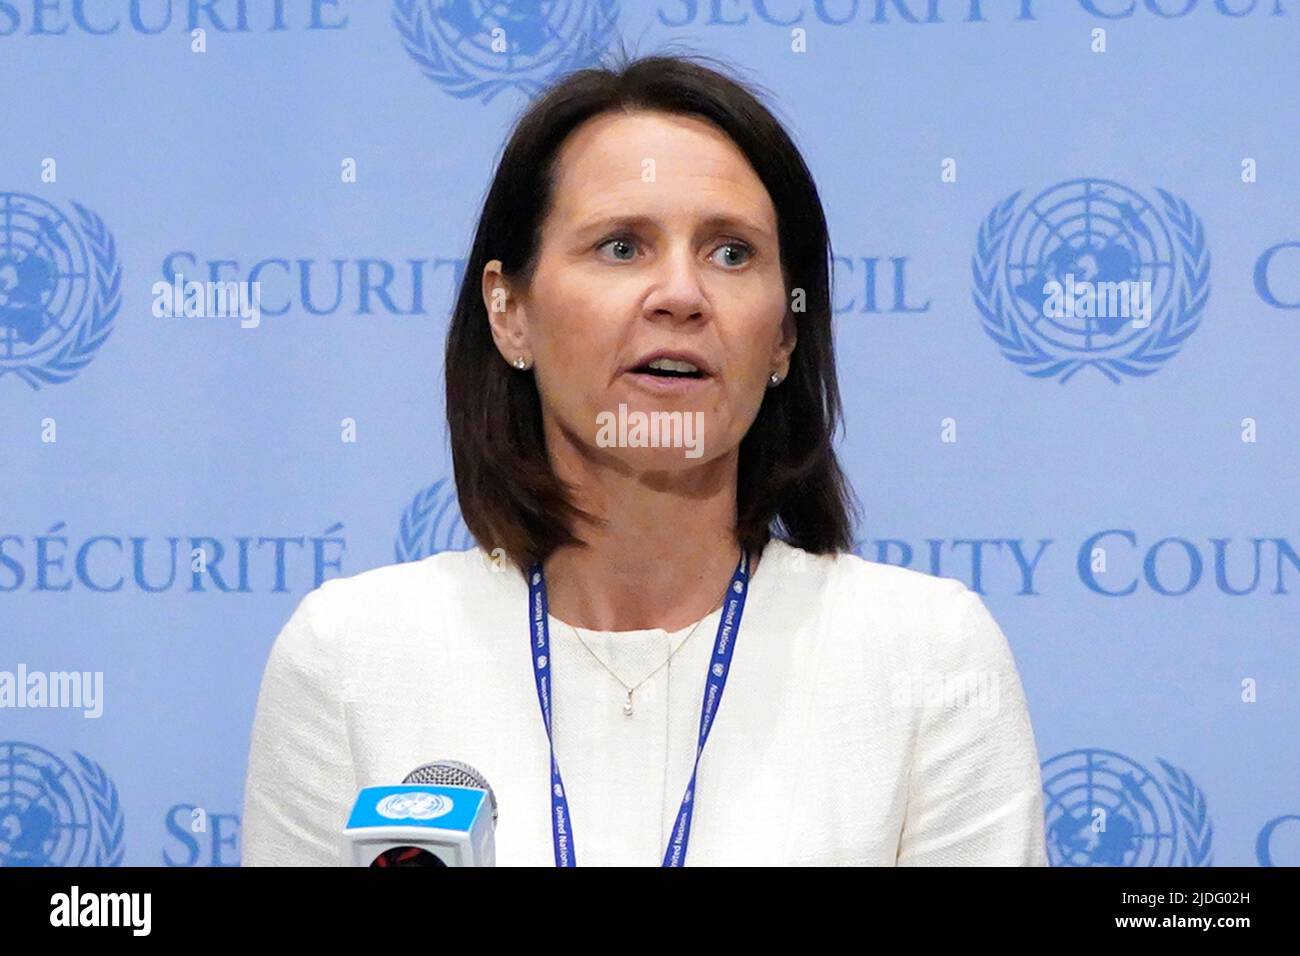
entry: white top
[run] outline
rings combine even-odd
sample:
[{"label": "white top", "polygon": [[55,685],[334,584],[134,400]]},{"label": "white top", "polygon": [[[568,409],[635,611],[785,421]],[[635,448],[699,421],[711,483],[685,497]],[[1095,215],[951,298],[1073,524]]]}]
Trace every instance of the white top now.
[{"label": "white top", "polygon": [[[700,764],[687,865],[1047,865],[1039,762],[1023,692],[1008,644],[978,595],[959,581],[841,554],[816,556],[773,538],[752,578],[725,692]],[[304,597],[274,643],[263,678],[252,735],[242,828],[244,865],[340,865],[340,832],[359,787],[396,784],[420,764],[439,759],[463,760],[484,774],[499,800],[496,864],[554,866],[548,743],[532,674],[527,581],[517,570],[473,548],[330,580]],[[657,629],[616,632],[583,631],[590,653],[565,622],[550,617],[555,751],[568,796],[577,865],[659,865],[693,767],[704,690],[720,609],[707,616],[670,662],[635,692],[633,716],[624,715],[626,691],[593,657],[594,652],[630,687],[655,670],[692,632]]]}]

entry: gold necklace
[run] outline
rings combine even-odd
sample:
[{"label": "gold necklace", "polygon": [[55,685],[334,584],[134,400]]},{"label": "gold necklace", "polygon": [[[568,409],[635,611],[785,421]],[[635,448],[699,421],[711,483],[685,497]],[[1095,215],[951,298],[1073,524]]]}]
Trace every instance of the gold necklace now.
[{"label": "gold necklace", "polygon": [[628,693],[623,706],[624,715],[630,718],[633,714],[633,693],[670,663],[671,659],[690,639],[703,621],[709,618],[721,605],[730,587],[730,577],[729,575],[727,588],[723,591],[718,604],[691,628],[690,633],[670,653],[663,663],[644,679],[632,687],[625,683],[590,647],[575,627],[563,622],[575,635],[586,650]]}]

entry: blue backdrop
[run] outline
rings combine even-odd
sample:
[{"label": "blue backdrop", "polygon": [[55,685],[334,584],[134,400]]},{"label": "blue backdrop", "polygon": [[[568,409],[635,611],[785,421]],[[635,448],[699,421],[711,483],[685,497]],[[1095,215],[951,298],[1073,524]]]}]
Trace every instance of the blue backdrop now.
[{"label": "blue backdrop", "polygon": [[[1043,768],[1050,856],[1054,865],[1300,864],[1300,712],[1297,368],[1300,352],[1300,3],[1276,0],[720,0],[495,2],[411,0],[0,0],[0,427],[5,495],[0,515],[0,863],[236,864],[248,734],[266,652],[297,601],[324,579],[469,544],[450,487],[440,364],[448,313],[489,175],[514,116],[549,78],[595,59],[620,38],[643,54],[672,42],[729,59],[770,90],[820,184],[836,254],[836,333],[848,427],[840,451],[865,509],[858,553],[963,580],[981,592],[1012,644],[1030,702]],[[1126,281],[1150,294],[1149,318],[1044,314],[1042,282]],[[256,312],[198,316],[166,292],[191,280],[259,283]],[[1097,835],[1087,825],[1099,807],[1118,823]]]}]

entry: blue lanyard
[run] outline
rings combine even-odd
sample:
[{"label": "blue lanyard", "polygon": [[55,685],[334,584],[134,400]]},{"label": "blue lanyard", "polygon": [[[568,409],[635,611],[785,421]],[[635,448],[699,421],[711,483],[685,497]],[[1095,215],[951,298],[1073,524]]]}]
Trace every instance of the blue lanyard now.
[{"label": "blue lanyard", "polygon": [[[704,693],[697,750],[691,779],[686,789],[662,866],[684,866],[689,840],[699,762],[724,691],[744,608],[749,576],[747,549],[742,548],[740,560],[729,587],[718,629]],[[555,753],[552,731],[551,690],[552,685],[547,596],[543,570],[539,561],[529,571],[529,611],[531,623],[530,642],[533,651],[534,673],[539,702],[550,745],[552,818],[555,866],[577,866],[569,809]]]}]

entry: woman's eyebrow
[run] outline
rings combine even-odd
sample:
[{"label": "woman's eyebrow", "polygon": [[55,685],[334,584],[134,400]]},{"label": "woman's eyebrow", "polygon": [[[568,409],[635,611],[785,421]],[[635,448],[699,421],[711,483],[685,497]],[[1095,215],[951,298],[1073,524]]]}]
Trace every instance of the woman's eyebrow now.
[{"label": "woman's eyebrow", "polygon": [[[657,227],[660,223],[652,217],[642,215],[614,214],[590,219],[578,226],[576,232],[583,233],[601,230],[651,228]],[[767,238],[772,238],[771,230],[756,223],[745,217],[730,213],[713,213],[704,219],[702,226],[707,229],[712,229],[748,231]]]}]

